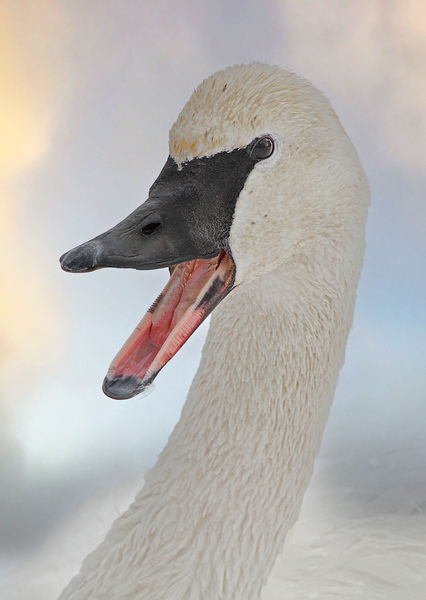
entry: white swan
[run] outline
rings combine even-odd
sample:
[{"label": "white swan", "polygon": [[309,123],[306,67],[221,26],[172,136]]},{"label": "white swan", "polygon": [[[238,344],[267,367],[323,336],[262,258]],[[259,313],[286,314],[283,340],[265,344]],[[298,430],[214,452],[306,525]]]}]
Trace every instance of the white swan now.
[{"label": "white swan", "polygon": [[[134,364],[135,339],[148,343],[139,329],[114,362],[105,383],[106,391],[121,398],[132,395],[157,372],[203,318],[197,312],[214,290],[224,296],[231,286],[235,263],[235,288],[214,311],[201,362],[178,423],[166,447],[131,507],[114,523],[104,542],[84,561],[80,572],[64,590],[59,600],[257,600],[293,523],[297,518],[325,426],[352,321],[357,284],[362,264],[369,193],[366,178],[353,146],[325,97],[305,80],[280,68],[256,63],[228,68],[209,77],[194,92],[170,132],[170,158],[147,203],[119,226],[117,239],[113,230],[65,256],[63,263],[68,270],[80,271],[108,265],[144,268],[172,263],[177,250],[185,261],[212,255],[222,247],[221,262],[213,259],[214,276],[197,273],[207,261],[192,262],[196,292],[186,286],[168,314],[171,298],[185,274],[174,272],[172,283],[141,325],[156,330],[155,316],[172,318],[178,329],[165,328],[168,340],[148,361],[146,349],[139,357],[150,363],[142,376]],[[157,246],[141,264],[135,236],[126,255],[116,245],[135,225],[139,236]],[[173,217],[170,225],[158,199],[170,201],[170,184],[179,190],[168,205]],[[204,197],[197,171],[212,193]],[[184,299],[193,309],[183,311]],[[226,204],[214,205],[219,195]]]}]

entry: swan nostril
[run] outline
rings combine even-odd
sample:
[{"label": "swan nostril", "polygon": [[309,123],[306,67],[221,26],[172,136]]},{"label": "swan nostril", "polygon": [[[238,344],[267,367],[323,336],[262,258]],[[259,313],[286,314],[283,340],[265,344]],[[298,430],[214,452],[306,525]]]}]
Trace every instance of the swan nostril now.
[{"label": "swan nostril", "polygon": [[145,225],[141,230],[142,235],[147,236],[149,236],[153,234],[160,226],[160,222],[153,222]]}]

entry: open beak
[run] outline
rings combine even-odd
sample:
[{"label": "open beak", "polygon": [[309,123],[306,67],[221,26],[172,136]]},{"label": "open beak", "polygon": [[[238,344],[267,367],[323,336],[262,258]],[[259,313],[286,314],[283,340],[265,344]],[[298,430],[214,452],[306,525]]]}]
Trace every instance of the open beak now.
[{"label": "open beak", "polygon": [[190,336],[232,288],[235,272],[234,264],[231,257],[223,250],[220,255],[212,259],[199,259],[178,264],[173,270],[169,282],[113,361],[104,380],[103,390],[106,395],[118,399],[127,399],[143,391],[153,380],[166,363],[171,359]]},{"label": "open beak", "polygon": [[[220,302],[232,289],[235,278],[235,266],[231,256],[223,249],[217,257],[191,260],[170,267],[171,276],[165,288],[153,304],[115,358],[110,366],[102,387],[105,394],[114,399],[128,399],[142,392],[155,378],[158,373]],[[90,271],[99,268],[95,254],[103,254],[102,241],[97,239],[72,250],[61,257],[61,263],[65,271],[74,272]],[[111,229],[107,234],[111,237]]]},{"label": "open beak", "polygon": [[150,191],[150,197],[145,203],[112,229],[64,254],[61,258],[61,267],[68,272],[87,272],[106,267],[149,269],[172,267],[169,282],[111,364],[103,384],[104,394],[117,399],[131,398],[145,389],[202,322],[232,289],[235,281],[235,267],[228,241],[236,200],[253,165],[245,148],[229,152],[224,152],[208,158],[195,159],[180,168],[170,157]]}]

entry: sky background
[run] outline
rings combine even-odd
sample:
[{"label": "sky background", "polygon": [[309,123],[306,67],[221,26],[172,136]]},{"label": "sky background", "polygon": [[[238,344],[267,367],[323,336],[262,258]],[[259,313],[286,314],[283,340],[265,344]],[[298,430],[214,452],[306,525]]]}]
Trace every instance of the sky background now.
[{"label": "sky background", "polygon": [[102,395],[101,384],[109,363],[168,279],[168,273],[107,270],[77,276],[60,271],[58,256],[114,225],[144,201],[168,154],[168,131],[194,88],[209,74],[228,65],[256,60],[281,65],[308,78],[327,95],[359,152],[371,184],[372,200],[367,232],[367,249],[353,329],[321,455],[325,459],[348,456],[353,467],[395,448],[403,448],[406,461],[387,459],[383,472],[397,479],[414,468],[414,494],[423,494],[426,468],[426,309],[426,3],[419,1],[362,0],[351,3],[337,1],[164,1],[2,0],[0,7],[0,423],[0,577],[34,553],[90,499],[142,477],[164,445],[176,421],[197,366],[208,324],[204,324],[158,377],[151,395],[119,403]]}]

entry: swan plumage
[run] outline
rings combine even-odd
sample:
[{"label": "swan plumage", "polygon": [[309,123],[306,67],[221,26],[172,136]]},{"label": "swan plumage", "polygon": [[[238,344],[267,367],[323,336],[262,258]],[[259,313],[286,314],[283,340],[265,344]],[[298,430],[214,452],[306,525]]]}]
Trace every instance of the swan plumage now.
[{"label": "swan plumage", "polygon": [[351,324],[365,241],[365,222],[369,197],[368,183],[354,148],[325,96],[303,78],[277,67],[258,64],[232,66],[209,77],[195,91],[170,131],[169,155],[179,169],[190,169],[191,161],[245,148],[256,138],[269,134],[275,142],[274,155],[254,166],[237,197],[229,233],[229,245],[236,268],[234,289],[214,311],[201,361],[179,421],[159,459],[132,505],[113,525],[103,543],[85,559],[80,572],[64,590],[59,600],[201,600],[245,600],[259,597],[292,524],[296,521],[311,473],[329,411]]}]

